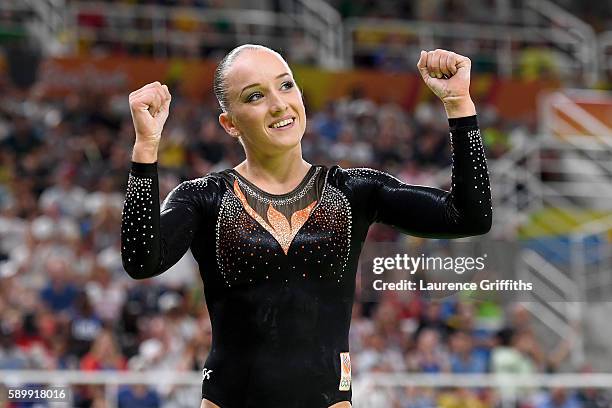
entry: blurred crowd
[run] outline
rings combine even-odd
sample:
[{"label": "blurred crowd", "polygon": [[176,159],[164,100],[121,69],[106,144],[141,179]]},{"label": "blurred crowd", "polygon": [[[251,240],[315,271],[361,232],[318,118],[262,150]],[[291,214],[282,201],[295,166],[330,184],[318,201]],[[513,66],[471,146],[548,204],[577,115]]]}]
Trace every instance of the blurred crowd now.
[{"label": "blurred crowd", "polygon": [[[376,18],[391,18],[409,20],[436,21],[450,21],[484,23],[511,21],[518,18],[511,12],[521,9],[525,5],[525,0],[514,0],[501,3],[495,0],[419,0],[399,2],[392,0],[326,0],[345,18],[355,17]],[[274,10],[282,7],[277,0],[67,0],[68,3],[81,2],[102,2],[133,5],[131,4],[193,7],[205,9],[225,8],[230,9],[257,9]],[[598,31],[612,30],[612,6],[606,2],[599,2],[592,4],[577,0],[558,0],[554,3],[590,24]]]},{"label": "blurred crowd", "polygon": [[[119,227],[134,135],[127,99],[128,91],[101,93],[84,88],[65,96],[50,96],[39,83],[28,89],[16,88],[4,76],[0,78],[0,369],[168,370],[201,370],[211,345],[211,329],[197,265],[189,255],[160,277],[133,282],[122,269],[119,241]],[[528,373],[554,371],[567,356],[568,341],[549,351],[540,344],[532,329],[528,313],[519,307],[503,311],[498,305],[457,299],[436,302],[416,295],[400,299],[390,295],[375,302],[356,301],[350,337],[355,376],[370,372]],[[309,107],[309,121],[303,144],[305,158],[314,163],[372,167],[387,170],[409,183],[448,187],[450,156],[447,118],[439,101],[425,100],[411,113],[394,104],[378,105],[356,89],[345,97],[331,101],[319,112]],[[171,115],[165,127],[159,157],[161,198],[181,181],[237,165],[243,158],[242,148],[217,123],[218,106],[211,95],[196,103],[183,98],[174,88]],[[499,396],[489,391],[407,389],[391,393],[372,389],[370,407],[491,407]],[[121,386],[117,394],[120,407],[188,407],[200,398],[198,387],[169,387]],[[510,147],[516,128],[499,119],[492,108],[483,106],[479,118],[489,157],[499,157]],[[585,401],[607,400],[600,392],[559,392],[531,394],[522,407],[573,407]],[[98,386],[74,387],[74,407],[103,406],[108,394]],[[370,239],[391,240],[399,238],[395,231],[376,226]]]},{"label": "blurred crowd", "polygon": [[[291,63],[312,64],[319,62],[319,44],[297,25],[278,21],[275,26],[263,24],[245,24],[244,19],[205,13],[209,10],[255,9],[262,11],[287,12],[280,1],[260,0],[238,0],[228,1],[206,0],[106,0],[117,5],[146,5],[171,6],[157,17],[145,12],[108,13],[101,1],[72,0],[82,6],[75,19],[78,27],[72,35],[78,33],[78,48],[81,53],[139,55],[191,58],[216,57],[240,43],[263,41],[282,51]],[[561,34],[556,34],[556,40],[552,41],[539,34],[504,38],[485,36],[478,38],[455,35],[451,29],[432,29],[431,35],[417,32],[415,26],[386,31],[380,26],[370,27],[366,24],[347,31],[354,41],[351,47],[353,65],[359,67],[401,72],[413,71],[420,50],[428,43],[434,43],[437,48],[451,49],[472,59],[474,72],[493,73],[529,80],[539,78],[572,82],[577,86],[583,84],[584,79],[580,70],[575,69],[577,51],[574,45],[563,40]],[[355,18],[397,19],[414,22],[447,23],[466,23],[474,25],[502,24],[515,28],[522,24],[538,24],[537,12],[531,18],[522,1],[502,2],[487,0],[467,1],[463,0],[383,1],[359,0],[331,0],[327,2],[336,9],[344,19]],[[612,30],[612,9],[608,2],[599,2],[593,6],[575,0],[565,0],[557,3],[599,31]],[[543,22],[545,27],[558,29],[562,32],[572,30],[561,18]],[[605,71],[606,81],[612,79],[612,72]],[[202,10],[202,14],[194,13],[190,8]]]}]

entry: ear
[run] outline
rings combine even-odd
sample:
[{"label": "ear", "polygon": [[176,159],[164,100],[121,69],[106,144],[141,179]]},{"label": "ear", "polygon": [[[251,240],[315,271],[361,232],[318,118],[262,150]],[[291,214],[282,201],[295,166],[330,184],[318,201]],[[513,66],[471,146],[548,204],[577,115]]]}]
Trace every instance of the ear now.
[{"label": "ear", "polygon": [[229,135],[236,138],[240,138],[240,131],[235,125],[232,119],[230,114],[226,112],[222,112],[219,116],[218,120],[220,124]]}]

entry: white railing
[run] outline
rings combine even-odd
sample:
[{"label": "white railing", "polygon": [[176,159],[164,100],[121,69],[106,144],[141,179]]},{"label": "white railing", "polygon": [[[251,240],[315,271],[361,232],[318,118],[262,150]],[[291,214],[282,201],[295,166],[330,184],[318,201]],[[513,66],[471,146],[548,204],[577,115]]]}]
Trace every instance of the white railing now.
[{"label": "white railing", "polygon": [[602,73],[602,78],[606,79],[609,77],[606,74],[612,71],[612,31],[606,31],[599,34],[598,39],[598,49],[600,65],[600,69]]},{"label": "white railing", "polygon": [[593,28],[589,25],[550,0],[528,0],[524,4],[538,13],[540,17],[544,17],[549,24],[557,26],[566,31],[577,39],[582,44],[591,44],[578,50],[575,56],[580,62],[580,66],[584,69],[583,76],[587,85],[594,85],[599,78],[599,62],[597,42],[597,37]]},{"label": "white railing", "polygon": [[[481,24],[430,22],[352,18],[345,21],[345,53],[350,60],[345,61],[347,66],[352,66],[354,56],[369,55],[384,49],[388,55],[409,60],[416,60],[420,50],[439,48],[439,44],[452,42],[457,44],[456,52],[472,56],[476,54],[489,57],[495,63],[498,75],[508,76],[520,70],[522,49],[515,49],[514,44],[524,43],[539,47],[555,59],[568,60],[555,62],[555,66],[559,69],[561,77],[582,76],[586,83],[592,81],[592,59],[585,59],[585,55],[597,58],[597,45],[593,38],[584,39],[563,29],[543,27],[487,25]],[[361,44],[354,40],[358,32],[368,32],[401,34],[413,40],[401,47],[389,47],[385,43],[373,44]],[[474,48],[477,40],[485,40],[489,42],[488,48]],[[541,45],[546,43],[554,44],[555,48]],[[560,71],[565,68],[567,72]],[[586,55],[584,49],[588,49]]]},{"label": "white railing", "polygon": [[[536,390],[541,388],[590,389],[612,389],[612,374],[576,374],[572,373],[554,374],[512,375],[478,374],[363,374],[354,378],[353,387],[353,407],[358,408],[380,408],[384,406],[372,404],[369,398],[380,389],[390,391],[397,388],[423,388],[428,389],[459,388],[492,388],[501,391],[505,405],[524,396],[527,389]],[[0,380],[6,386],[17,387],[23,384],[43,384],[51,386],[66,386],[80,384],[97,384],[106,386],[107,403],[112,407],[116,407],[116,386],[123,384],[144,384],[152,386],[175,385],[197,388],[201,387],[202,377],[200,373],[190,372],[157,371],[151,372],[107,371],[90,372],[78,371],[12,370],[0,370]],[[192,406],[197,406],[200,402],[196,392]]]},{"label": "white railing", "polygon": [[543,325],[549,329],[560,339],[573,338],[573,346],[570,352],[570,358],[573,365],[578,366],[584,362],[584,338],[576,328],[580,325],[583,315],[583,308],[581,302],[586,301],[583,283],[584,275],[578,268],[573,268],[574,275],[569,275],[559,269],[535,251],[528,249],[523,249],[520,254],[518,276],[525,281],[533,283],[533,290],[527,293],[528,299],[521,303]]},{"label": "white railing", "polygon": [[557,388],[574,390],[579,389],[597,389],[606,390],[612,388],[612,374],[568,374],[503,375],[479,374],[369,374],[354,382],[353,393],[353,407],[358,408],[387,408],[395,403],[410,400],[401,390],[426,390],[437,389],[454,389],[458,387],[472,389],[493,388],[499,392],[501,408],[517,407],[517,401],[523,400],[542,388],[550,389]]},{"label": "white railing", "polygon": [[366,374],[358,378],[355,384],[355,389],[360,388],[363,392],[370,386],[399,387],[407,386],[416,387],[433,387],[437,388],[450,387],[477,388],[485,387],[490,388],[496,388],[509,386],[534,389],[542,387],[549,388],[601,388],[605,389],[612,388],[612,374],[606,373],[569,373],[547,374],[518,375],[474,374]]},{"label": "white railing", "polygon": [[[290,59],[294,46],[312,50],[313,55],[320,66],[330,69],[340,68],[343,61],[342,52],[342,22],[338,13],[330,6],[320,0],[316,2],[294,0],[282,2],[285,12],[253,9],[232,9],[212,8],[204,10],[190,7],[168,7],[152,5],[123,4],[88,2],[76,2],[71,4],[68,13],[74,33],[71,37],[72,49],[76,51],[79,42],[114,42],[126,45],[151,47],[154,57],[163,58],[174,55],[200,56],[200,47],[218,48],[227,50],[243,43],[255,43],[264,44],[287,53]],[[223,21],[227,29],[211,32],[195,27],[189,30],[183,30],[176,28],[173,22],[186,18],[198,24],[213,25]],[[77,17],[84,13],[93,13],[103,16],[107,22],[106,26],[93,28],[78,24]],[[295,44],[297,34],[301,34],[309,44]],[[136,19],[146,23],[136,27],[133,23]]]},{"label": "white railing", "polygon": [[612,229],[612,214],[582,225],[580,229],[573,233],[570,242],[570,250],[573,270],[582,278],[579,282],[581,289],[585,294],[585,300],[603,302],[612,301],[612,246],[609,242]]},{"label": "white railing", "polygon": [[[498,73],[506,76],[517,72],[519,57],[512,44],[517,41],[529,44],[554,44],[546,50],[555,58],[567,59],[559,64],[561,68],[567,63],[566,74],[581,76],[586,84],[592,85],[600,78],[607,78],[606,71],[612,70],[612,31],[604,32],[597,36],[592,27],[549,0],[526,0],[520,10],[508,8],[509,2],[498,2],[492,11],[499,22],[491,25],[454,23],[438,23],[398,20],[354,19],[342,20],[338,12],[324,0],[284,0],[279,2],[285,13],[261,10],[231,9],[169,7],[75,1],[66,6],[66,0],[5,0],[0,3],[0,10],[29,10],[37,17],[23,26],[38,39],[46,55],[61,55],[68,52],[77,53],[79,40],[87,40],[101,36],[108,40],[131,44],[150,44],[155,57],[167,57],[169,48],[194,43],[226,49],[240,43],[251,42],[263,43],[282,49],[290,44],[291,32],[300,31],[311,44],[319,65],[331,69],[351,67],[355,56],[373,51],[367,46],[356,44],[352,36],[358,29],[414,36],[413,41],[400,47],[400,52],[417,56],[419,50],[436,48],[445,40],[467,39],[469,48],[463,51],[468,55],[488,55],[494,59]],[[143,18],[149,20],[148,28],[122,27],[120,23],[107,28],[93,29],[79,27],[76,17],[79,11],[94,11],[115,19]],[[167,23],[178,12],[202,22],[224,21],[230,24],[233,31],[208,33],[180,32]],[[489,45],[480,45],[480,40],[487,40]],[[283,34],[279,35],[273,28],[279,28]]]},{"label": "white railing", "polygon": [[344,63],[343,48],[343,22],[339,12],[323,0],[282,0],[281,4],[287,16],[292,16],[302,29],[309,40],[313,42],[318,52],[318,59],[322,67],[329,69],[337,69],[342,68]]},{"label": "white railing", "polygon": [[541,170],[558,176],[558,180],[546,182],[546,185],[567,198],[571,199],[575,206],[606,210],[612,210],[610,202],[612,195],[612,127],[609,118],[596,113],[612,107],[612,94],[598,91],[566,89],[567,90],[551,92],[541,97],[539,102],[540,148],[544,153],[552,153],[552,158],[541,160]]},{"label": "white railing", "polygon": [[25,21],[19,23],[32,37],[36,39],[38,43],[45,55],[57,55],[62,54],[65,50],[65,44],[61,43],[61,38],[65,31],[66,17],[64,13],[65,9],[65,0],[3,0],[0,4],[0,10],[4,10],[12,12],[21,12],[30,13],[30,17]]},{"label": "white railing", "polygon": [[[232,48],[239,43],[265,43],[277,48],[283,48],[285,39],[276,37],[271,30],[278,26],[291,28],[291,21],[284,19],[277,13],[265,10],[229,9],[202,9],[186,7],[167,7],[152,5],[115,4],[91,2],[76,2],[71,4],[68,11],[74,32],[71,37],[73,49],[77,50],[77,44],[82,41],[92,41],[115,42],[132,46],[144,45],[151,46],[155,57],[164,58],[172,55],[173,50],[184,52],[186,46],[195,47],[199,57],[199,47],[204,46],[226,49]],[[185,18],[200,24],[214,24],[226,21],[230,26],[227,32],[217,32],[211,33],[201,30],[183,31],[173,27],[173,22]],[[77,21],[78,16],[86,13],[94,13],[103,16],[107,22],[107,26],[99,28],[92,28],[79,25]],[[140,28],[133,25],[135,19],[149,23]]]},{"label": "white railing", "polygon": [[135,371],[92,371],[70,370],[0,370],[0,378],[2,383],[7,384],[15,384],[32,383],[56,385],[89,384],[119,385],[124,384],[139,384],[162,385],[168,384],[183,385],[201,385],[202,379],[201,373],[193,371],[170,371],[158,370],[145,372]]}]

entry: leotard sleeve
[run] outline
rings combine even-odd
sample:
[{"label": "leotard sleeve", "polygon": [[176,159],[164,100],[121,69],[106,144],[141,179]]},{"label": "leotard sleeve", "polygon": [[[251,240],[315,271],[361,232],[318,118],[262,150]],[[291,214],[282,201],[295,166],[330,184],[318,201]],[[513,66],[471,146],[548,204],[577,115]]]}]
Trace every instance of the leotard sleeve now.
[{"label": "leotard sleeve", "polygon": [[134,279],[148,278],[161,274],[177,262],[186,252],[190,246],[205,213],[205,204],[202,199],[206,193],[210,193],[207,188],[207,178],[196,179],[180,183],[166,198],[160,208],[157,163],[148,164],[133,162],[128,181],[127,191],[123,208],[121,228],[121,252],[124,269]]},{"label": "leotard sleeve", "polygon": [[409,234],[422,237],[453,238],[483,234],[491,229],[492,210],[490,188],[486,160],[476,116],[460,118],[449,119],[451,145],[452,149],[452,184],[450,192],[430,187],[406,184],[391,175],[377,170],[358,168],[345,170],[348,176],[346,181],[356,200],[359,200],[370,222],[379,222],[393,226]]}]

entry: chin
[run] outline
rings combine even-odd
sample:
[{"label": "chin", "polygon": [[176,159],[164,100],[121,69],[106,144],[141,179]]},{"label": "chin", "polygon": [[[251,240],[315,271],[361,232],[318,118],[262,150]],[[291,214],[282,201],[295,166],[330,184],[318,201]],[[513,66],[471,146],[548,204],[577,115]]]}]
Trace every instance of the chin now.
[{"label": "chin", "polygon": [[299,130],[295,129],[290,131],[284,132],[279,132],[276,134],[270,134],[269,139],[271,143],[277,146],[292,147],[300,143],[302,138],[303,133],[299,133]]},{"label": "chin", "polygon": [[301,138],[293,138],[284,140],[280,141],[277,141],[277,143],[275,143],[276,147],[284,151],[292,150],[293,149],[301,144]]}]

